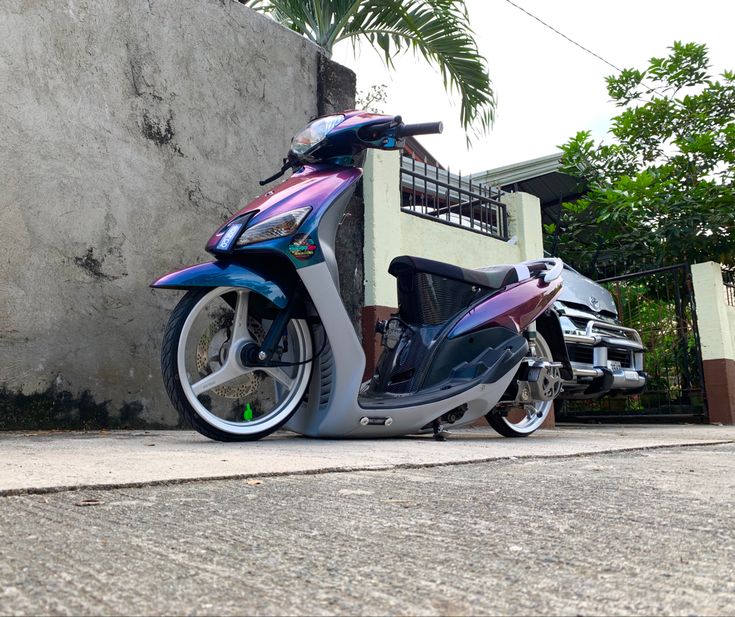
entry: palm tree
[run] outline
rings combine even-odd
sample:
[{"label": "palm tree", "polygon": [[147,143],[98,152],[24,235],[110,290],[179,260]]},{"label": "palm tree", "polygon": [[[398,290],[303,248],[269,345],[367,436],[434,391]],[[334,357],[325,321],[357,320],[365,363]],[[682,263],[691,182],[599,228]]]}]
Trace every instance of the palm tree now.
[{"label": "palm tree", "polygon": [[478,51],[464,0],[240,0],[252,8],[266,13],[287,27],[305,36],[322,48],[327,56],[331,56],[334,45],[342,41],[350,40],[354,43],[360,38],[366,39],[381,52],[388,67],[393,68],[392,57],[408,48],[418,52],[430,63],[438,67],[447,91],[457,91],[461,98],[460,120],[466,132],[479,136],[487,132],[494,118],[495,100],[485,60]]}]

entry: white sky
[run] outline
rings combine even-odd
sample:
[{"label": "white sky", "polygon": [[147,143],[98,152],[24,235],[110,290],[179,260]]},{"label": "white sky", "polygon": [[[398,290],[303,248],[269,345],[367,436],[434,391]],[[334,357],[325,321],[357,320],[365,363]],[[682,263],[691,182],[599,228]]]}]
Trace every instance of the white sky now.
[{"label": "white sky", "polygon": [[[469,152],[458,119],[459,113],[444,90],[438,73],[422,60],[409,53],[396,60],[396,70],[388,73],[379,55],[364,42],[355,56],[349,42],[336,47],[333,58],[357,72],[359,90],[367,90],[371,84],[387,84],[388,98],[382,111],[402,115],[405,122],[444,121],[443,135],[422,137],[421,142],[447,167],[467,174],[551,154],[579,130],[592,130],[597,139],[605,136],[610,118],[620,112],[608,99],[604,77],[615,72],[611,67],[559,36],[504,0],[466,0],[480,50],[487,59],[497,101],[495,125],[487,136],[475,142]],[[664,56],[674,41],[705,43],[709,49],[711,65],[717,75],[726,69],[735,70],[735,2],[731,0],[621,0],[602,2],[591,0],[513,0],[517,4],[618,67],[643,69],[651,56]]]}]

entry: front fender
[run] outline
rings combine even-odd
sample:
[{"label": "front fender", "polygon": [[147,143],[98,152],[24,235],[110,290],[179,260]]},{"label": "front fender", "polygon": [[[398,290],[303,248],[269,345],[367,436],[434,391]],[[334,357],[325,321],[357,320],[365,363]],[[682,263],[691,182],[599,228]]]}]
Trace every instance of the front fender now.
[{"label": "front fender", "polygon": [[154,281],[150,286],[159,289],[189,289],[199,287],[224,287],[247,288],[264,296],[279,308],[284,308],[287,303],[287,296],[283,289],[280,285],[249,268],[238,263],[215,261],[190,266],[170,273]]}]

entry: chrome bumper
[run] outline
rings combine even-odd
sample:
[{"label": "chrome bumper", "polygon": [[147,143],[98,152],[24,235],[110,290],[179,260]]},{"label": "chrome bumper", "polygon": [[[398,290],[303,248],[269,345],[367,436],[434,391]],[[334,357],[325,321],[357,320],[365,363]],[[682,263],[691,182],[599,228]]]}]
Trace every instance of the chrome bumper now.
[{"label": "chrome bumper", "polygon": [[[613,377],[612,385],[610,389],[636,389],[641,388],[646,384],[646,379],[642,372],[631,368],[621,368],[619,369],[611,370]],[[604,370],[598,367],[588,368],[583,368],[572,363],[572,370],[575,377],[584,377],[599,378],[604,376]],[[566,382],[570,384],[575,382]]]},{"label": "chrome bumper", "polygon": [[[564,383],[569,386],[581,386],[579,379],[596,380],[600,388],[596,393],[603,394],[612,390],[640,390],[646,385],[646,376],[643,370],[643,354],[645,350],[638,332],[634,329],[596,320],[589,320],[583,333],[565,333],[564,338],[568,349],[584,347],[592,350],[592,363],[571,362],[574,379]],[[630,366],[620,366],[619,362],[609,361],[608,354],[609,349],[630,351]],[[612,376],[606,378],[606,373]]]}]

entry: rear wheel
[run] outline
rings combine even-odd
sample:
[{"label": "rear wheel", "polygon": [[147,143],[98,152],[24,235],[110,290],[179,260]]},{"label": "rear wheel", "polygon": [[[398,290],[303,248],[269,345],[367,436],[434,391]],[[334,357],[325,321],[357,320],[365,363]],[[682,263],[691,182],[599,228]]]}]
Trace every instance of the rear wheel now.
[{"label": "rear wheel", "polygon": [[242,349],[247,345],[261,345],[271,325],[276,309],[261,297],[253,303],[254,292],[244,289],[216,288],[190,291],[182,298],[172,314],[165,331],[162,352],[162,370],[167,393],[180,415],[201,434],[218,441],[238,441],[259,439],[275,431],[289,419],[301,404],[311,373],[312,344],[310,331],[303,320],[290,320],[272,358],[273,364],[282,362],[282,366],[247,366],[242,359]]},{"label": "rear wheel", "polygon": [[[542,425],[552,408],[554,400],[533,400],[521,407],[514,407],[510,409],[493,409],[485,417],[492,428],[502,435],[508,437],[526,437],[533,433]],[[552,362],[553,360],[552,353],[544,337],[538,331],[534,341],[535,349],[533,356],[537,359]]]}]

